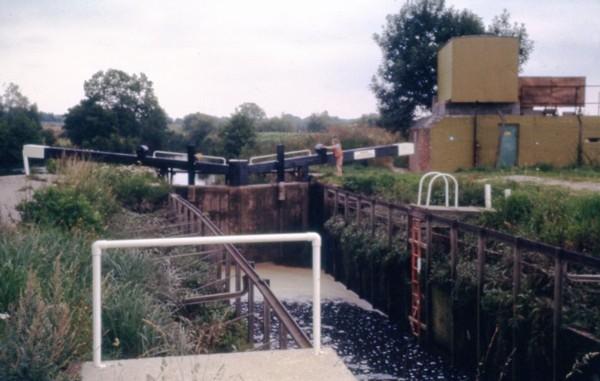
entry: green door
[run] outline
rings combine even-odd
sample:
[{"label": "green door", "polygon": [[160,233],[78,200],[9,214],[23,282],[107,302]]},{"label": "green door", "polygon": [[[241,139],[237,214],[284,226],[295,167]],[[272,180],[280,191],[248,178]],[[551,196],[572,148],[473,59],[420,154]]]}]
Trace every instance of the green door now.
[{"label": "green door", "polygon": [[517,165],[518,143],[518,125],[512,124],[504,124],[500,126],[500,150],[497,165],[497,167],[512,167]]}]

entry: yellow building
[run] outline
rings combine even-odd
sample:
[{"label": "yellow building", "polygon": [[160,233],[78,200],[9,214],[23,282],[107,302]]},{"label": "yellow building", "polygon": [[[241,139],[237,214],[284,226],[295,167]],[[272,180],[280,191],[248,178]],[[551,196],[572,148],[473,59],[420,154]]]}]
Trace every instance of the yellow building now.
[{"label": "yellow building", "polygon": [[410,159],[410,169],[416,171],[450,171],[481,166],[499,167],[504,166],[531,166],[545,163],[560,167],[576,164],[600,164],[600,117],[582,116],[580,110],[585,104],[585,77],[518,77],[518,42],[516,38],[487,36],[465,36],[450,40],[438,53],[438,97],[434,102],[432,115],[417,121],[411,129],[410,138],[415,144],[415,153]]}]

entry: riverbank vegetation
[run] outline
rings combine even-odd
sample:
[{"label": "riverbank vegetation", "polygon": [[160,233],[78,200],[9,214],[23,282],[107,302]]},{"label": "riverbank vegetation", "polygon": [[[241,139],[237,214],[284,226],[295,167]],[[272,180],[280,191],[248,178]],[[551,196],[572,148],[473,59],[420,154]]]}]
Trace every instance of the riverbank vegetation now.
[{"label": "riverbank vegetation", "polygon": [[[168,186],[146,170],[98,165],[85,162],[59,163],[57,184],[35,191],[32,198],[19,206],[24,221],[19,226],[0,228],[0,368],[0,380],[43,380],[78,379],[79,363],[91,359],[91,243],[98,238],[135,237],[133,231],[150,227],[160,230],[168,221],[163,206],[169,190]],[[204,262],[185,257],[173,262],[164,258],[164,251],[149,250],[115,251],[105,256],[103,263],[103,321],[104,331],[103,352],[105,358],[125,358],[145,356],[174,355],[233,350],[244,346],[241,324],[221,324],[232,315],[229,306],[217,303],[191,309],[183,306],[179,300],[206,282],[207,270]]]},{"label": "riverbank vegetation", "polygon": [[[493,211],[484,213],[473,222],[495,229],[594,255],[600,255],[600,244],[597,238],[600,234],[600,196],[597,192],[580,191],[558,186],[549,186],[542,184],[521,183],[504,178],[504,171],[494,172],[470,171],[455,173],[460,185],[459,204],[465,206],[484,206],[484,186],[487,182],[493,186]],[[409,173],[394,173],[387,168],[357,165],[347,168],[343,177],[335,177],[329,168],[325,168],[322,181],[340,186],[351,191],[400,203],[416,203],[421,174]],[[444,196],[439,181],[432,195],[432,204],[442,204]],[[590,168],[576,172],[592,179],[600,173]],[[521,169],[508,173],[528,173],[536,169]],[[503,195],[505,189],[511,189],[512,196],[507,198]],[[568,172],[564,170],[553,170],[564,178]]]}]

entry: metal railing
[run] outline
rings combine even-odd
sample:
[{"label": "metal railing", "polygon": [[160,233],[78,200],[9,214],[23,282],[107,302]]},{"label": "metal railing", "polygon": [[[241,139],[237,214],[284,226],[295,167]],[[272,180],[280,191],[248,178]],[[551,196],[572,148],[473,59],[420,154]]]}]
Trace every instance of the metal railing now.
[{"label": "metal railing", "polygon": [[[280,348],[286,348],[288,333],[300,348],[312,347],[309,339],[269,288],[268,282],[260,278],[252,266],[241,254],[233,244],[273,243],[292,242],[310,242],[312,246],[313,280],[313,347],[316,355],[320,353],[321,333],[320,300],[320,287],[321,237],[316,233],[297,233],[223,236],[220,230],[196,208],[180,196],[172,194],[169,199],[169,207],[173,209],[176,217],[185,222],[185,231],[195,236],[117,240],[103,240],[95,241],[92,246],[93,290],[93,362],[96,367],[103,367],[102,360],[102,297],[101,288],[102,276],[101,272],[103,251],[120,248],[142,248],[223,245],[226,267],[225,275],[219,267],[218,276],[222,278],[216,281],[226,283],[226,288],[230,288],[231,264],[235,269],[235,291],[184,298],[183,304],[191,305],[223,300],[235,300],[237,314],[240,319],[241,297],[247,293],[248,299],[248,340],[253,343],[254,325],[256,317],[254,309],[254,288],[258,290],[263,298],[263,348],[271,348],[271,317],[279,321]],[[185,255],[218,255],[220,251],[207,250]],[[245,275],[244,289],[241,288],[241,272]]]},{"label": "metal railing", "polygon": [[[258,162],[277,161],[277,154],[269,154],[267,155],[263,155],[250,157],[249,164],[254,164]],[[289,151],[284,153],[284,157],[289,158],[304,156],[308,156],[312,154],[311,149],[303,149],[305,150]]]},{"label": "metal railing", "polygon": [[[279,347],[287,347],[287,335],[289,334],[296,344],[303,349],[311,346],[309,339],[269,287],[268,281],[261,279],[251,263],[241,253],[235,245],[229,243],[222,246],[225,250],[225,263],[230,263],[234,267],[235,279],[235,291],[240,291],[240,275],[245,275],[249,280],[248,297],[248,338],[253,334],[254,317],[252,309],[254,305],[254,287],[258,290],[264,301],[263,310],[263,316],[267,316],[272,311],[280,323],[279,340]],[[177,222],[187,224],[187,230],[192,233],[201,235],[224,236],[223,231],[198,208],[184,198],[179,195],[172,193],[169,197],[169,208]],[[320,303],[315,303],[320,291],[320,258],[314,258],[315,250],[313,250],[313,287],[315,293],[313,299],[314,306],[313,319],[320,327]],[[263,334],[265,348],[270,348],[270,321],[264,321]],[[321,341],[316,339],[320,334],[320,330],[315,326],[313,340],[316,343]],[[240,311],[240,301],[239,297],[235,299],[236,311]],[[229,277],[230,272],[226,269],[225,276]],[[282,240],[276,242],[291,242]],[[278,237],[284,234],[277,234]]]},{"label": "metal railing", "polygon": [[[187,157],[188,157],[187,153],[176,152],[170,151],[157,150],[153,151],[152,158],[173,158],[179,160],[187,161]],[[226,158],[218,156],[214,156],[201,154],[197,158],[198,161],[210,161],[219,163],[225,165],[227,162]]]},{"label": "metal railing", "polygon": [[[344,190],[334,186],[322,185],[324,189],[324,208],[332,216],[343,216],[345,221],[366,224],[373,233],[376,227],[383,225],[387,235],[388,245],[392,246],[393,238],[398,234],[408,249],[412,244],[421,246],[424,258],[421,270],[421,283],[425,299],[431,298],[430,282],[432,261],[432,249],[434,240],[444,239],[447,243],[448,252],[446,256],[450,270],[452,293],[454,295],[456,285],[459,256],[464,255],[467,249],[459,250],[459,244],[464,245],[464,238],[469,235],[475,238],[476,300],[476,344],[477,362],[484,356],[484,343],[482,301],[486,276],[485,268],[492,258],[502,254],[493,250],[491,243],[501,244],[512,259],[512,290],[513,318],[517,321],[518,317],[517,300],[522,290],[522,279],[525,274],[524,268],[540,270],[541,266],[525,261],[525,254],[540,254],[550,265],[543,269],[545,274],[553,279],[552,316],[552,373],[554,381],[559,379],[558,363],[562,329],[577,330],[573,327],[563,326],[563,301],[566,282],[599,281],[597,274],[575,274],[576,269],[590,269],[600,272],[600,259],[589,255],[449,218],[436,215],[426,210],[408,205],[391,203]],[[515,358],[513,365],[513,379],[517,379],[519,356],[521,349],[519,345],[519,328],[513,323],[512,342]],[[424,227],[423,242],[412,241],[409,232],[415,221]],[[429,303],[424,303],[423,319],[425,327],[432,327],[432,315]],[[455,329],[452,325],[450,341],[451,355],[455,356],[456,348]],[[432,342],[432,330],[427,328],[425,337],[426,343]],[[570,264],[574,272],[569,274],[566,269]],[[459,236],[463,236],[463,241],[459,241]],[[589,338],[594,336],[586,332]],[[451,298],[452,307],[455,300]]]}]

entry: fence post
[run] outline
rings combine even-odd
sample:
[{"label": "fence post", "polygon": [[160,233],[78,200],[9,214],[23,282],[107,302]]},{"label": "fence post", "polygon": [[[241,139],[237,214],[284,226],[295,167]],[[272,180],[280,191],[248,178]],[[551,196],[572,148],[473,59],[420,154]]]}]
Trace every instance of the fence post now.
[{"label": "fence post", "polygon": [[456,287],[457,268],[458,258],[458,225],[457,221],[453,221],[450,228],[450,275],[452,287],[451,292],[451,330],[450,334],[451,358],[453,366],[456,362],[456,344],[455,311]]},{"label": "fence post", "polygon": [[393,226],[392,209],[392,205],[388,204],[387,206],[388,210],[387,215],[387,232],[388,246],[391,247],[392,243]]},{"label": "fence post", "polygon": [[558,368],[560,336],[563,298],[563,285],[566,263],[568,263],[562,259],[562,248],[555,253],[554,278],[554,287],[553,310],[553,360],[552,377],[553,381],[557,381],[559,378],[559,366]]},{"label": "fence post", "polygon": [[375,227],[375,217],[376,201],[374,200],[371,201],[370,216],[370,225],[371,235],[375,234],[374,233]]},{"label": "fence post", "polygon": [[483,363],[482,362],[483,349],[482,318],[481,302],[482,298],[484,278],[485,257],[486,239],[484,230],[480,229],[478,235],[477,257],[476,272],[477,279],[476,292],[477,299],[476,312],[476,348],[478,369],[477,373],[480,377],[481,375]]},{"label": "fence post", "polygon": [[338,193],[338,189],[334,190],[334,198],[333,215],[334,217],[337,216],[338,210],[338,197],[339,199]]},{"label": "fence post", "polygon": [[344,196],[344,221],[347,222],[348,222],[348,193],[345,193]]},{"label": "fence post", "polygon": [[361,198],[360,196],[357,196],[356,207],[356,220],[357,226],[360,222],[361,204],[362,203]]},{"label": "fence post", "polygon": [[[270,342],[271,320],[271,313],[269,303],[265,300],[263,300],[263,343],[266,349],[271,349]],[[268,287],[270,285],[270,280],[266,279],[264,281]]]},{"label": "fence post", "polygon": [[[235,291],[238,292],[241,290],[241,273],[239,264],[236,261],[235,266]],[[236,315],[238,318],[241,314],[241,299],[242,298],[238,297],[235,300],[235,305]]]},{"label": "fence post", "polygon": [[254,340],[253,334],[254,330],[254,285],[246,275],[245,278],[245,282],[247,282],[248,298],[248,343],[253,344]]},{"label": "fence post", "polygon": [[521,287],[522,261],[522,255],[519,238],[518,237],[512,245],[513,257],[513,315],[512,338],[513,351],[512,364],[512,379],[517,381],[519,374],[520,353],[519,338],[518,334],[519,332],[519,328],[517,322],[518,311],[517,308],[517,300],[520,293]]},{"label": "fence post", "polygon": [[279,325],[279,345],[280,349],[287,349],[287,331],[283,323],[280,320]]}]

